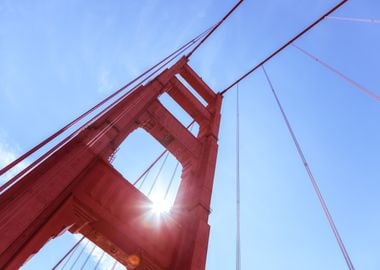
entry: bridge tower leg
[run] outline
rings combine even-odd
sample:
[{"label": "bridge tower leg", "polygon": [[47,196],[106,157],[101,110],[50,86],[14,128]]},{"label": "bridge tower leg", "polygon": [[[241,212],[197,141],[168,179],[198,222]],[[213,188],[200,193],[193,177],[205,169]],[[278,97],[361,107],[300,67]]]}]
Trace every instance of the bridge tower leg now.
[{"label": "bridge tower leg", "polygon": [[[146,85],[142,85],[95,119],[62,147],[21,177],[18,182],[0,196],[0,269],[17,269],[22,265],[48,241],[66,230],[84,235],[108,253],[130,269],[157,269],[199,270],[205,269],[209,231],[208,219],[217,153],[217,144],[222,96],[213,92],[191,68],[187,63],[187,59],[183,58]],[[183,168],[180,187],[172,210],[158,219],[151,214],[148,206],[153,203],[114,169],[110,161],[112,155],[125,138],[138,128],[143,128],[165,147],[181,164]],[[180,105],[199,125],[199,132],[195,137],[157,99],[165,92]],[[138,265],[131,265],[129,259],[132,254],[139,256],[142,262]],[[194,95],[188,88],[193,88],[198,95]]]}]

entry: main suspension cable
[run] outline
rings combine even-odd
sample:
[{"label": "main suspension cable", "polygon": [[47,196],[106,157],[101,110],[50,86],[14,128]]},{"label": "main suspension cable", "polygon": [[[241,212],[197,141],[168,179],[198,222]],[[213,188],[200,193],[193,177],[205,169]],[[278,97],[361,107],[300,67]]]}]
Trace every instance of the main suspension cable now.
[{"label": "main suspension cable", "polygon": [[166,61],[171,58],[179,52],[182,52],[190,47],[200,40],[203,36],[209,33],[214,27],[211,27],[206,30],[189,41],[154,65],[148,69],[131,81],[97,104],[90,109],[56,132],[31,149],[9,164],[0,170],[0,176],[6,172],[11,169],[41,148],[56,138],[70,128],[80,121],[103,105],[122,92],[127,88],[139,80]]},{"label": "main suspension cable", "polygon": [[240,119],[239,115],[240,111],[239,104],[239,87],[237,83],[236,88],[236,270],[240,270],[241,268],[241,253],[240,232]]},{"label": "main suspension cable", "polygon": [[196,50],[205,42],[218,27],[231,15],[244,0],[240,0],[235,5],[220,21],[216,24],[215,25],[207,35],[194,47],[186,57],[189,59]]},{"label": "main suspension cable", "polygon": [[305,55],[314,60],[337,75],[338,76],[346,81],[362,92],[364,93],[373,99],[378,102],[380,102],[380,96],[377,95],[373,92],[369,90],[344,74],[333,67],[312,54],[304,49],[303,49],[298,46],[294,44],[291,45]]},{"label": "main suspension cable", "polygon": [[[111,104],[105,109],[99,113],[91,119],[70,135],[54,146],[45,153],[31,164],[16,175],[3,184],[0,188],[0,193],[1,193],[16,182],[22,175],[24,175],[41,162],[51,155],[66,143],[72,139],[76,135],[85,127],[100,117],[107,111],[128,95],[137,88],[137,85]],[[177,50],[175,54],[171,54],[171,57],[165,59],[160,65],[156,65],[156,70],[143,79],[140,83],[142,83],[146,81],[160,70],[169,63],[175,59],[189,48],[211,29],[210,28],[204,32],[196,37],[194,42],[188,42],[186,46],[181,48],[181,50]],[[25,157],[21,157],[15,161],[5,167],[3,173],[7,171],[16,165],[29,155],[30,150],[29,152],[23,155]],[[112,127],[112,125],[108,125],[108,127]]]},{"label": "main suspension cable", "polygon": [[242,80],[243,80],[255,71],[260,67],[270,60],[279,53],[286,48],[291,44],[302,36],[307,32],[313,28],[318,24],[326,17],[333,13],[333,12],[339,8],[349,0],[343,0],[338,4],[323,15],[314,22],[311,24],[298,34],[292,38],[278,49],[268,56],[258,64],[252,68],[223,90],[219,93],[223,95]]},{"label": "main suspension cable", "polygon": [[325,214],[336,239],[341,250],[342,254],[344,257],[349,270],[355,270],[345,246],[338,231],[331,215],[329,211],[326,203],[320,191],[319,187],[309,166],[303,151],[285,112],[271,81],[263,65],[262,68],[269,86],[273,94],[277,104],[281,112],[284,121],[290,134],[299,156],[308,175],[317,196]]}]

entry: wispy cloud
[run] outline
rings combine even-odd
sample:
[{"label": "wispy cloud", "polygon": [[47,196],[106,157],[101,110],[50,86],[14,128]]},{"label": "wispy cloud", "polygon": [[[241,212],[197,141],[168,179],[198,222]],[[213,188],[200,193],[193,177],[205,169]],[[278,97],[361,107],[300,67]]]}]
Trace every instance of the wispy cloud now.
[{"label": "wispy cloud", "polygon": [[111,75],[109,70],[104,68],[101,68],[98,77],[98,92],[101,93],[110,92],[108,91],[114,90],[115,86],[110,76]]}]

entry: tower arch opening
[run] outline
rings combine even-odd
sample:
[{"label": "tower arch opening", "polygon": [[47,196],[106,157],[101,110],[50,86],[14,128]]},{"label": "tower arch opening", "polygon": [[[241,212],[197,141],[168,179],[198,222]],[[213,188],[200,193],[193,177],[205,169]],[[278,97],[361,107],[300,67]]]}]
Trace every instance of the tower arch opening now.
[{"label": "tower arch opening", "polygon": [[133,132],[123,141],[115,152],[111,161],[112,166],[128,181],[132,184],[136,183],[134,186],[147,196],[153,203],[154,210],[158,212],[168,212],[173,204],[180,184],[181,178],[182,167],[181,163],[154,138],[142,128],[138,128]]}]

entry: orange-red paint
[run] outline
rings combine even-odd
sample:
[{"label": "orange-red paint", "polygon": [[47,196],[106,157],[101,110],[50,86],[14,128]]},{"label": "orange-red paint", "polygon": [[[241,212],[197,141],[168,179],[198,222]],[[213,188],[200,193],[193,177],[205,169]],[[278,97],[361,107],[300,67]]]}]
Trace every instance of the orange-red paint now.
[{"label": "orange-red paint", "polygon": [[[205,268],[209,231],[208,219],[217,152],[217,144],[222,96],[214,93],[188,65],[185,57],[166,70],[149,83],[140,87],[122,100],[51,156],[26,175],[21,180],[0,196],[0,269],[17,269],[47,242],[65,230],[84,235],[126,266],[135,263],[136,269],[161,269],[200,270]],[[171,212],[163,215],[158,219],[150,210],[151,201],[142,193],[127,181],[110,164],[109,159],[117,148],[131,132],[140,127],[144,129],[156,139],[181,162],[183,168],[181,184]],[[158,97],[166,91],[183,109],[189,113],[200,126],[198,135],[194,136],[159,102]],[[188,82],[209,105],[204,106],[175,76],[180,76]]]}]

